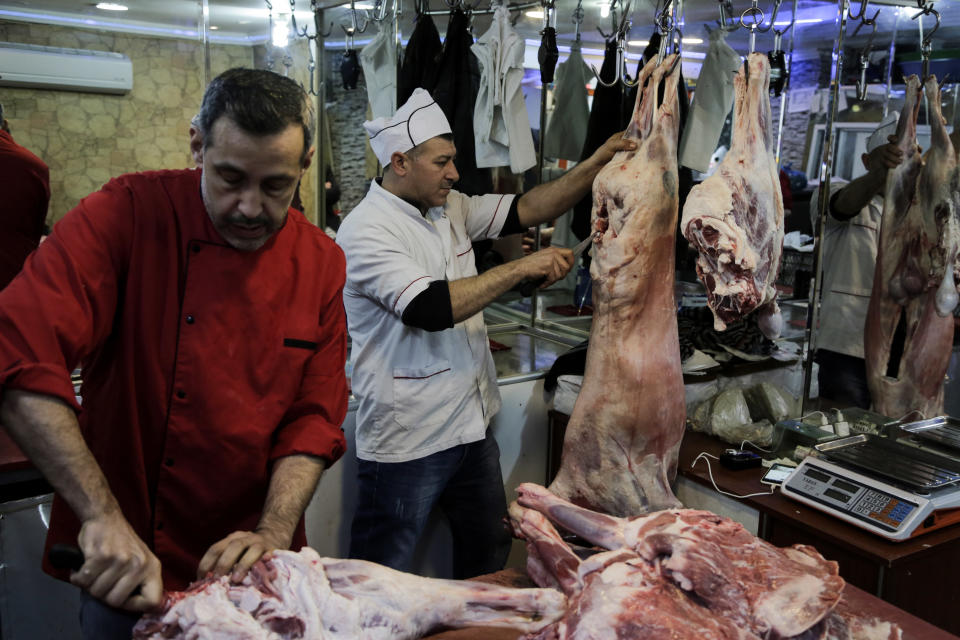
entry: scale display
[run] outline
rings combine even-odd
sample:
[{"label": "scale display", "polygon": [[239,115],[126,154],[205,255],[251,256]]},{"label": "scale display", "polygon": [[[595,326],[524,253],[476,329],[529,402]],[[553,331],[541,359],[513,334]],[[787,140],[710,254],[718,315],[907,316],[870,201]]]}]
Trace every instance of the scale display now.
[{"label": "scale display", "polygon": [[806,458],[783,483],[781,489],[785,495],[875,533],[894,540],[902,540],[911,537],[917,528],[936,507],[929,498],[922,497],[872,478],[868,478],[823,459]]}]

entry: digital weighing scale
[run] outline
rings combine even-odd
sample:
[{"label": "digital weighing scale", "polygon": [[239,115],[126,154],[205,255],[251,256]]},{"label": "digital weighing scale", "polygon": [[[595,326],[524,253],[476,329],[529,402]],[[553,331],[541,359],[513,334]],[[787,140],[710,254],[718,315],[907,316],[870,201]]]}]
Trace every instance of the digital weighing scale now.
[{"label": "digital weighing scale", "polygon": [[816,445],[821,457],[806,457],[780,487],[783,494],[873,533],[895,541],[901,541],[960,521],[960,461],[872,434],[859,434]]}]

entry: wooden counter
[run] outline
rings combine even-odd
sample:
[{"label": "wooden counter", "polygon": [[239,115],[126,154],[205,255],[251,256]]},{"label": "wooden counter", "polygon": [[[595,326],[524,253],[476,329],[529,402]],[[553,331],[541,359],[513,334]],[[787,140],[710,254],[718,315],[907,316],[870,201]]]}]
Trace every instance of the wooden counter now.
[{"label": "wooden counter", "polygon": [[[843,592],[843,599],[850,610],[862,612],[867,616],[896,623],[903,629],[903,640],[956,640],[956,637],[848,583]],[[429,640],[518,640],[523,634],[511,629],[472,628],[449,631],[429,636]],[[536,586],[521,572],[509,569],[496,574],[482,577],[477,580],[519,587],[529,587]]]},{"label": "wooden counter", "polygon": [[[960,634],[960,615],[956,608],[960,602],[960,583],[955,578],[960,575],[960,525],[954,525],[900,542],[892,542],[783,496],[777,490],[775,494],[746,498],[742,501],[760,512],[760,537],[778,546],[800,543],[812,545],[825,557],[839,563],[841,576],[848,582],[954,634]],[[710,436],[688,430],[681,445],[678,472],[685,477],[712,488],[707,466],[702,460],[692,467],[693,460],[703,451],[719,456],[722,450],[730,446]],[[770,488],[759,482],[765,468],[730,471],[711,459],[714,480],[722,490],[739,495],[761,492]]]}]

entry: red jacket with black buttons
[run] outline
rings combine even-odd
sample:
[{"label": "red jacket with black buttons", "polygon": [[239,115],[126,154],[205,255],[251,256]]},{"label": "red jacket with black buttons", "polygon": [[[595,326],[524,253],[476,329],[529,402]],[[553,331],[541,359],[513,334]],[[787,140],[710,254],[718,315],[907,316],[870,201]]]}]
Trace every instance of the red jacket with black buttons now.
[{"label": "red jacket with black buttons", "polygon": [[[234,531],[255,529],[265,499],[272,462],[289,454],[312,454],[333,462],[345,452],[341,426],[347,410],[346,329],[342,295],[346,265],[340,248],[292,208],[285,224],[259,251],[245,252],[229,247],[216,232],[201,201],[199,169],[131,174],[115,179],[83,201],[56,225],[50,238],[27,260],[23,273],[0,293],[0,386],[54,395],[74,406],[85,438],[130,524],[161,560],[165,589],[181,589],[195,577],[198,562],[209,546]],[[66,503],[55,499],[47,543],[75,542],[80,524]],[[69,373],[82,364],[82,411],[76,401]],[[301,521],[293,548],[306,544]]]}]

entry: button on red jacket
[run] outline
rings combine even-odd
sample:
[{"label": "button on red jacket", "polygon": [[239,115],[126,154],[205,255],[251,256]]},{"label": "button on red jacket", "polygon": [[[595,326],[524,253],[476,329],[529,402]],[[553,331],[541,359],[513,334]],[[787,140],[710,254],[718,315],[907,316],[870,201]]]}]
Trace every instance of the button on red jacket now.
[{"label": "button on red jacket", "polygon": [[[285,226],[257,252],[243,252],[226,245],[212,225],[200,198],[200,170],[137,173],[118,178],[85,199],[57,225],[49,239],[28,259],[22,275],[0,294],[0,386],[56,395],[76,407],[84,436],[129,522],[161,560],[165,589],[181,589],[195,577],[198,562],[209,546],[234,531],[255,528],[266,496],[271,465],[278,457],[301,453],[336,461],[346,448],[341,426],[347,406],[345,319],[341,296],[346,266],[341,250],[324,233],[291,208]],[[66,503],[56,499],[47,544],[76,541],[78,522]],[[68,372],[82,363],[82,411],[76,404]],[[302,521],[294,540],[294,549],[305,543]]]}]

